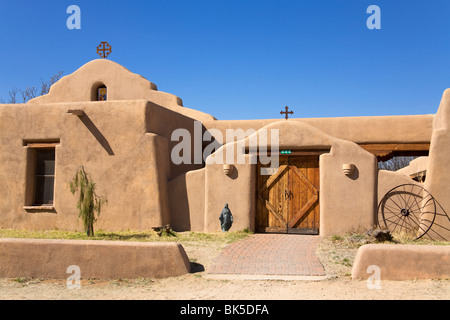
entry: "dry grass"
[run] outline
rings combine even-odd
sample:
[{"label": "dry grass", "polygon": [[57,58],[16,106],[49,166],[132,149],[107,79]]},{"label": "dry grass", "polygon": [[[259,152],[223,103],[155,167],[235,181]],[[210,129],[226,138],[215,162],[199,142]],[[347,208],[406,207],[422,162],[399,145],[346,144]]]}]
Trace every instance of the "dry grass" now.
[{"label": "dry grass", "polygon": [[[340,246],[348,248],[358,248],[363,245],[373,243],[378,243],[375,238],[367,234],[367,232],[351,232],[343,234],[330,236],[330,239],[332,242]],[[401,244],[424,245],[450,245],[450,241],[437,241],[425,238],[426,237],[416,240],[412,236],[405,234],[396,233],[392,233],[393,240],[382,242],[384,243]]]},{"label": "dry grass", "polygon": [[202,242],[206,244],[228,244],[248,236],[252,233],[247,230],[227,232],[208,233],[192,232],[172,232],[168,235],[163,233],[161,237],[154,230],[142,231],[133,231],[133,230],[114,232],[101,231],[101,230],[95,232],[95,236],[89,237],[84,233],[80,232],[56,230],[26,230],[4,229],[0,229],[0,238],[12,238],[35,239],[54,239],[77,240],[120,241],[158,242],[177,242],[183,244],[198,242]]},{"label": "dry grass", "polygon": [[[354,259],[356,255],[358,248],[366,244],[377,243],[376,239],[368,234],[369,230],[363,229],[352,232],[330,236],[325,238],[321,243],[317,251],[317,253],[324,266],[327,270],[327,274],[334,275],[338,277],[350,277]],[[404,234],[392,233],[393,241],[387,241],[382,243],[397,244],[424,245],[450,245],[450,241],[434,241],[429,239],[423,238],[416,240],[409,236]]]}]

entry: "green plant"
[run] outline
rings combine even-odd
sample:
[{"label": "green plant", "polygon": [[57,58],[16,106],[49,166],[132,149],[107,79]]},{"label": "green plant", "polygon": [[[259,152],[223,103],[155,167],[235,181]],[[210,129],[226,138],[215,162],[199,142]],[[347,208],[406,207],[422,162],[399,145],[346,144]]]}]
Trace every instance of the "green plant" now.
[{"label": "green plant", "polygon": [[75,175],[70,183],[70,190],[73,195],[79,190],[79,198],[77,203],[77,207],[79,212],[79,216],[83,221],[85,231],[89,237],[94,237],[94,230],[93,225],[97,219],[95,215],[97,212],[97,218],[100,214],[101,210],[103,204],[107,203],[107,200],[100,197],[95,193],[96,185],[90,178],[82,165],[77,170]]},{"label": "green plant", "polygon": [[342,265],[350,267],[352,266],[352,261],[348,258],[344,258],[342,261]]},{"label": "green plant", "polygon": [[29,279],[25,277],[19,277],[15,279],[12,280],[14,281],[23,284],[21,283],[26,283]]}]

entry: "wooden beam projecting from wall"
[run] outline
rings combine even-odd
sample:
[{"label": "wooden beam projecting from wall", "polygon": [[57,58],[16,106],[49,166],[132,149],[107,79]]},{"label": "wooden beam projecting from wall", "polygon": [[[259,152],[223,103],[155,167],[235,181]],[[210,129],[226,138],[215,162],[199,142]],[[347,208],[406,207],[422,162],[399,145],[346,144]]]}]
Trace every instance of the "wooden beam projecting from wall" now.
[{"label": "wooden beam projecting from wall", "polygon": [[68,113],[69,113],[73,115],[75,115],[79,117],[81,117],[85,115],[84,111],[79,109],[76,109],[72,110],[68,110],[67,114]]},{"label": "wooden beam projecting from wall", "polygon": [[360,144],[361,147],[367,151],[375,155],[379,160],[384,161],[388,160],[394,156],[407,156],[412,155],[423,156],[428,154],[430,147],[430,143],[389,143],[385,144],[381,143],[382,144]]}]

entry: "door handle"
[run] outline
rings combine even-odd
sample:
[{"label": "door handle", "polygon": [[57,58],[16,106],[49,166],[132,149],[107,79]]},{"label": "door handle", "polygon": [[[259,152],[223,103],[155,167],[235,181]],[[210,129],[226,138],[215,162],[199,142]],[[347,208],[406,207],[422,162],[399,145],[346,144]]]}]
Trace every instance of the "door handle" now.
[{"label": "door handle", "polygon": [[290,199],[292,199],[294,196],[291,190],[289,190],[289,194],[287,190],[285,190],[285,200]]}]

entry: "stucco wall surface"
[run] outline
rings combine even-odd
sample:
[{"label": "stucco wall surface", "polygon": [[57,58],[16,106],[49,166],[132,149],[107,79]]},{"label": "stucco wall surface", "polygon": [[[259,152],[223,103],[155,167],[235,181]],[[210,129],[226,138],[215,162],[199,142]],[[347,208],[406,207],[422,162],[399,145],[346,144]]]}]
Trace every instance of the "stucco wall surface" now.
[{"label": "stucco wall surface", "polygon": [[73,274],[73,271],[67,272],[68,267],[74,265],[79,267],[81,279],[128,279],[144,277],[149,278],[162,278],[179,276],[190,272],[190,262],[182,245],[175,243],[158,243],[82,240],[52,240],[30,239],[0,239],[0,277],[7,278],[27,277],[49,279],[66,279]]},{"label": "stucco wall surface", "polygon": [[404,174],[410,176],[410,175],[424,171],[426,171],[428,167],[428,160],[429,158],[425,156],[421,157],[419,157],[411,161],[409,165],[408,166],[398,170],[396,172]]},{"label": "stucco wall surface", "polygon": [[158,91],[156,85],[139,75],[131,72],[121,65],[110,60],[102,59],[96,59],[85,64],[73,73],[62,78],[52,86],[48,94],[43,96],[38,97],[29,101],[30,104],[39,104],[59,102],[79,102],[92,101],[96,95],[96,92],[92,92],[98,84],[104,84],[108,90],[108,100],[135,100],[142,99],[150,101],[174,111],[201,121],[214,120],[215,118],[210,115],[193,109],[184,108],[182,100],[178,97],[169,93]]},{"label": "stucco wall surface", "polygon": [[[450,208],[450,185],[447,178],[450,174],[448,165],[450,138],[450,89],[445,91],[437,115],[292,119],[280,121],[275,119],[219,121],[212,116],[196,110],[184,108],[181,99],[171,94],[158,91],[156,85],[111,60],[99,59],[91,61],[53,85],[48,94],[31,100],[26,104],[0,105],[0,183],[4,190],[0,202],[0,227],[11,228],[82,230],[82,225],[77,217],[76,200],[67,187],[78,166],[83,165],[97,185],[97,194],[107,199],[108,203],[95,225],[95,229],[116,230],[132,229],[140,230],[171,223],[175,228],[208,231],[220,231],[218,217],[226,202],[235,217],[234,229],[254,228],[257,178],[255,155],[245,153],[243,164],[237,160],[238,148],[248,148],[249,142],[256,137],[259,148],[265,144],[260,139],[264,131],[278,130],[278,149],[309,150],[328,149],[320,158],[320,235],[327,235],[349,231],[360,226],[371,226],[375,221],[376,206],[385,192],[402,181],[412,181],[405,175],[377,172],[376,157],[357,146],[362,143],[431,143],[426,186],[443,208]],[[32,152],[26,143],[57,141],[54,204],[52,210],[29,210],[30,162]],[[171,151],[180,141],[173,140],[173,134],[178,128],[189,136],[187,143],[192,153],[188,163],[173,164]],[[205,165],[201,153],[209,146],[203,135],[207,129],[219,140],[221,147],[207,158],[212,161]],[[102,83],[108,88],[108,101],[92,102],[96,95],[95,88]],[[228,175],[223,172],[224,157],[230,150],[234,151],[232,157],[234,171]],[[232,141],[219,139],[227,137],[227,129],[253,132],[244,138],[234,137]],[[343,164],[354,164],[355,170],[350,176],[343,173]],[[72,109],[82,110],[85,114],[80,117],[66,113]],[[440,215],[440,224],[446,215]]]},{"label": "stucco wall surface", "polygon": [[430,148],[427,173],[425,183],[425,187],[435,199],[438,204],[439,215],[437,216],[434,224],[434,228],[439,235],[445,239],[450,240],[450,183],[449,183],[450,169],[449,163],[450,155],[450,88],[444,91],[433,125],[433,131]]},{"label": "stucco wall surface", "polygon": [[[320,189],[319,193],[320,209],[320,235],[327,235],[350,231],[354,228],[372,226],[374,222],[374,215],[376,204],[376,157],[352,142],[337,139],[310,125],[299,121],[280,121],[268,125],[240,142],[228,143],[207,158],[206,164],[205,211],[205,231],[220,231],[220,226],[218,218],[226,202],[235,218],[233,228],[239,229],[248,228],[254,231],[256,194],[256,156],[251,154],[245,154],[243,163],[238,162],[238,150],[249,147],[256,137],[259,142],[264,129],[267,134],[267,150],[271,150],[277,142],[279,149],[307,150],[322,149],[330,149],[329,153],[325,153],[320,156]],[[223,171],[223,164],[227,162],[227,156],[229,148],[233,149],[233,155],[234,173],[227,176]],[[353,174],[348,176],[343,173],[343,164],[350,164],[356,166]],[[272,130],[278,131],[279,141],[272,140]]]},{"label": "stucco wall surface", "polygon": [[205,169],[199,169],[181,175],[169,182],[170,216],[171,227],[176,231],[189,231],[204,232],[205,196]]},{"label": "stucco wall surface", "polygon": [[[70,194],[69,183],[75,174],[77,168],[82,165],[96,184],[98,195],[107,199],[108,203],[104,208],[94,228],[107,230],[148,229],[168,223],[169,215],[167,191],[167,181],[170,171],[167,138],[151,133],[147,133],[146,116],[148,101],[120,101],[12,105],[0,105],[0,182],[3,194],[0,198],[0,227],[13,228],[79,230],[83,229],[76,207],[77,195]],[[59,140],[56,152],[54,211],[38,210],[25,210],[23,207],[33,205],[26,201],[27,184],[33,178],[27,173],[29,148],[25,146],[28,142],[41,142]],[[80,117],[66,113],[71,109],[79,109],[84,111],[85,115]]]},{"label": "stucco wall surface", "polygon": [[401,185],[407,184],[411,184],[423,187],[423,185],[413,180],[407,175],[397,171],[397,172],[385,170],[379,170],[378,172],[377,195],[378,193],[377,202],[377,206],[387,193],[393,189]]},{"label": "stucco wall surface", "polygon": [[353,265],[352,274],[352,279],[367,279],[373,275],[373,269],[368,270],[368,266],[378,266],[380,272],[381,280],[403,280],[426,279],[446,279],[450,278],[450,246],[420,245],[375,244],[369,244],[359,248]]},{"label": "stucco wall surface", "polygon": [[[341,139],[351,141],[357,143],[429,143],[431,139],[434,115],[412,115],[408,116],[377,116],[355,117],[329,118],[306,118],[288,119],[289,123],[297,121],[306,123],[319,129],[331,136]],[[253,129],[256,131],[272,123],[279,122],[279,119],[269,119],[265,120],[227,120],[205,121],[203,123],[207,129],[215,129],[224,136],[226,135],[226,130],[239,128],[243,130]]]}]

